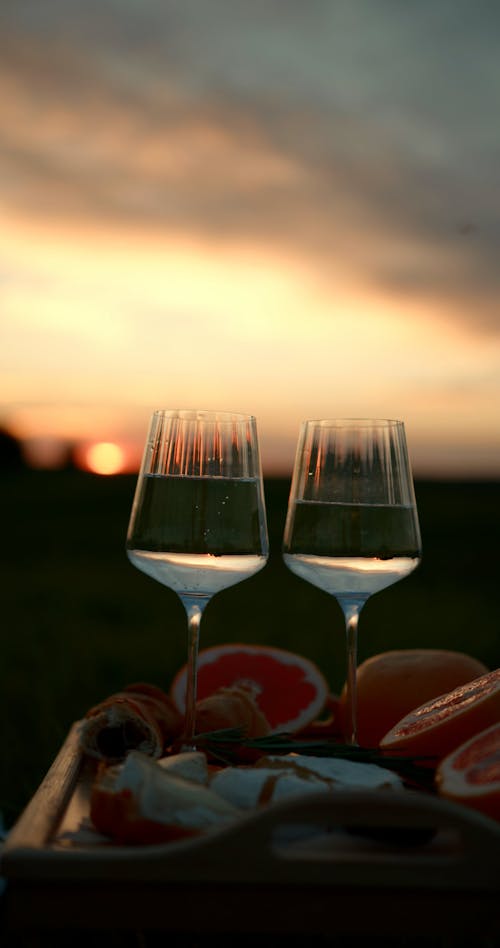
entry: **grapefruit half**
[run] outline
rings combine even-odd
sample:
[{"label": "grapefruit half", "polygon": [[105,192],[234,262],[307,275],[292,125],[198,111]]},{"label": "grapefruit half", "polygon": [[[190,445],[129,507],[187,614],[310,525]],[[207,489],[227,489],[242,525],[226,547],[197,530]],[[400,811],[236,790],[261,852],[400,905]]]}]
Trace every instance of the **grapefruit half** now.
[{"label": "grapefruit half", "polygon": [[499,721],[500,717],[500,668],[475,679],[421,705],[408,714],[383,737],[379,746],[384,751],[436,757],[440,760],[470,738]]},{"label": "grapefruit half", "polygon": [[[411,711],[426,702],[488,672],[488,668],[479,660],[465,653],[451,650],[422,648],[386,651],[370,657],[357,667],[357,739],[362,747],[377,747],[386,733]],[[339,715],[346,739],[349,725],[346,719],[347,689],[345,684],[340,696]]]},{"label": "grapefruit half", "polygon": [[436,786],[439,794],[448,799],[468,806],[500,821],[500,723],[496,723],[462,744],[440,762],[436,772]]},{"label": "grapefruit half", "polygon": [[[202,700],[221,688],[242,687],[250,691],[258,707],[269,723],[271,732],[286,732],[293,733],[302,729],[316,719],[325,706],[329,692],[327,681],[315,663],[300,655],[278,648],[259,645],[235,644],[226,644],[201,650],[198,657],[197,699]],[[187,667],[183,666],[172,681],[170,694],[177,708],[184,714],[187,673]]]}]

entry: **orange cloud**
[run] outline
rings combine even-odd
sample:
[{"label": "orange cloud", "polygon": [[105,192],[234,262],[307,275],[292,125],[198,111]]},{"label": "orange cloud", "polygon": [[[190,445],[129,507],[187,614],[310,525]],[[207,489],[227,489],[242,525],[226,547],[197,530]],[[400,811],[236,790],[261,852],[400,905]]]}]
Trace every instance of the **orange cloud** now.
[{"label": "orange cloud", "polygon": [[[1,412],[26,437],[142,441],[152,407],[232,407],[258,414],[265,463],[289,469],[300,419],[312,416],[377,414],[403,417],[414,434],[418,462],[456,470],[482,455],[489,470],[500,469],[498,407],[500,392],[498,229],[495,152],[496,106],[491,79],[498,67],[488,31],[470,23],[462,34],[451,12],[434,14],[454,22],[445,50],[428,28],[427,12],[415,8],[410,32],[406,14],[392,9],[390,17],[366,2],[347,8],[340,42],[334,4],[318,13],[292,3],[286,22],[271,4],[248,13],[225,4],[187,5],[147,4],[116,17],[95,0],[70,18],[63,0],[44,5],[30,0],[13,8],[0,35],[0,92],[4,106],[0,143],[0,173],[4,182],[0,251],[2,266],[0,346]],[[458,105],[450,56],[467,50],[472,35],[484,51]]]}]

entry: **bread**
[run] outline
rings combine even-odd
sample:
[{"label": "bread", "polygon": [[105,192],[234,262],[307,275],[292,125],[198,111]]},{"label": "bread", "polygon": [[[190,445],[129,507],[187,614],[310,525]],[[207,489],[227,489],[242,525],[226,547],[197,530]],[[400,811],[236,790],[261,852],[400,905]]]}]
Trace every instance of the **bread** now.
[{"label": "bread", "polygon": [[270,726],[264,714],[259,708],[251,691],[243,686],[234,686],[220,689],[211,695],[198,701],[196,707],[196,733],[201,734],[227,728],[240,728],[243,735],[248,738],[262,737],[270,732]]},{"label": "bread", "polygon": [[167,746],[180,735],[184,721],[170,698],[161,689],[149,684],[136,683],[109,697],[89,710],[80,725],[80,746],[86,755],[109,762],[122,760],[131,749],[138,750],[152,757],[158,758],[163,755]]}]

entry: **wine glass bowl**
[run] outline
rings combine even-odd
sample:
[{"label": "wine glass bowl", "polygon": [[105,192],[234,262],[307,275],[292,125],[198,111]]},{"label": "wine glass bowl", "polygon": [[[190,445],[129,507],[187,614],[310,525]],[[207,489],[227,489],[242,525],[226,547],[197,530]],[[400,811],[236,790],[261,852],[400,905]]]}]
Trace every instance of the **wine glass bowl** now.
[{"label": "wine glass bowl", "polygon": [[409,575],[420,562],[421,544],[414,490],[403,422],[384,419],[327,419],[303,422],[298,443],[284,534],[283,554],[286,565],[297,575],[334,596],[342,608],[346,624],[348,660],[347,678],[349,697],[349,741],[356,743],[356,696],[357,625],[359,614],[368,597]]},{"label": "wine glass bowl", "polygon": [[127,536],[127,554],[132,564],[152,578],[175,591],[183,603],[188,617],[188,677],[186,703],[185,742],[192,747],[195,727],[196,667],[201,616],[209,600],[220,591],[253,575],[265,566],[269,554],[262,475],[255,417],[241,413],[189,410],[158,410],[153,413],[134,498]]}]

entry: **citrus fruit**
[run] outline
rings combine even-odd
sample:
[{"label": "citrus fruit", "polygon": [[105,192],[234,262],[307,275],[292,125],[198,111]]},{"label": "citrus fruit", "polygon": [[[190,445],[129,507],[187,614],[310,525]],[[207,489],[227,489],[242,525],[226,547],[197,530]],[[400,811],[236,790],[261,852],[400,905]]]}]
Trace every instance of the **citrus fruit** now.
[{"label": "citrus fruit", "polygon": [[500,821],[500,723],[497,723],[475,735],[457,748],[440,762],[436,772],[436,786],[440,795],[455,802],[462,803]]},{"label": "citrus fruit", "polygon": [[[329,690],[326,680],[314,662],[300,655],[278,648],[259,645],[235,644],[225,644],[201,650],[198,657],[197,697],[200,701],[222,688],[243,687],[252,694],[258,707],[269,723],[272,732],[282,731],[295,732],[312,722],[323,709]],[[185,709],[185,698],[187,670],[185,665],[173,679],[170,691],[174,703],[182,713]]]},{"label": "citrus fruit", "polygon": [[[488,672],[488,668],[479,660],[462,652],[436,649],[409,649],[388,651],[372,656],[359,665],[357,671],[357,735],[359,744],[364,747],[377,747],[382,737],[409,712],[426,702]],[[339,717],[343,724],[344,735],[347,726],[346,715],[347,689],[345,685],[340,696]]]},{"label": "citrus fruit", "polygon": [[477,733],[498,722],[500,718],[500,668],[475,679],[423,704],[408,714],[385,735],[380,742],[380,748],[385,751],[436,757],[440,760]]}]

